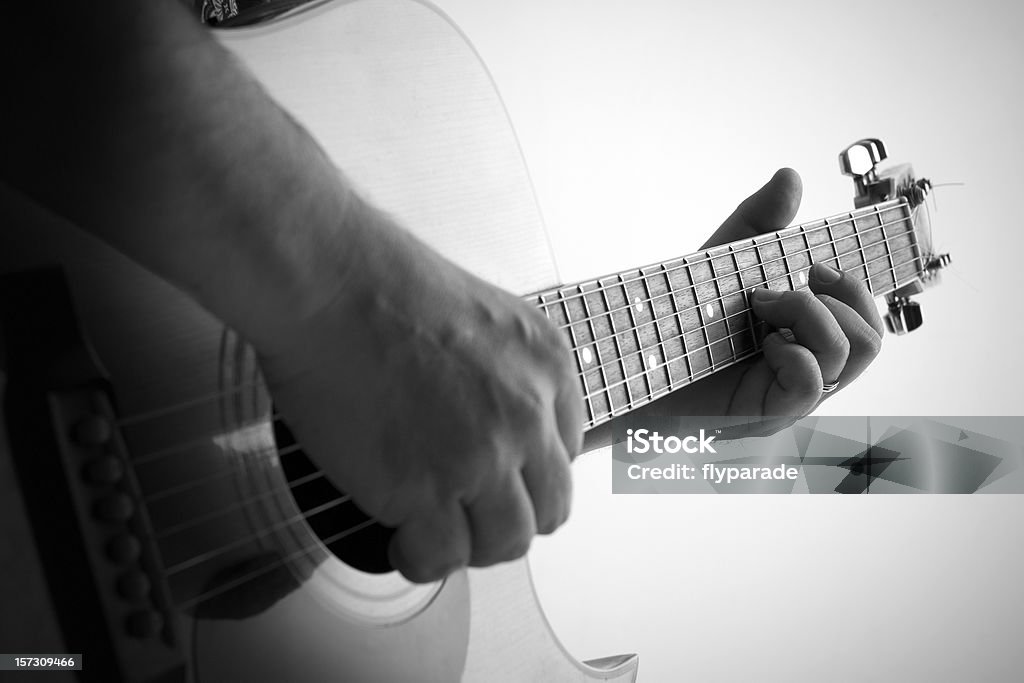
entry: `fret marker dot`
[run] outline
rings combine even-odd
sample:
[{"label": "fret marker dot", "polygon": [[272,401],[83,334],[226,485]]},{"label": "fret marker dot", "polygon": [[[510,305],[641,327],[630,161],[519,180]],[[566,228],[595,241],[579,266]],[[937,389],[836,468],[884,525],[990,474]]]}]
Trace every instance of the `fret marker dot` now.
[{"label": "fret marker dot", "polygon": [[640,297],[636,297],[634,301],[635,301],[635,308],[638,312],[642,311],[643,306],[642,305],[642,301]]},{"label": "fret marker dot", "polygon": [[714,310],[713,308],[709,303],[706,307],[706,313],[709,318],[713,318],[714,316]]},{"label": "fret marker dot", "polygon": [[807,282],[807,278],[806,271],[801,271],[799,274],[799,278],[801,285],[805,285]]},{"label": "fret marker dot", "polygon": [[592,362],[593,358],[591,351],[587,348],[583,348],[581,352],[581,357],[585,364],[589,364]]},{"label": "fret marker dot", "polygon": [[648,365],[649,369],[654,369],[657,365],[657,359],[655,355],[650,355],[647,360],[648,360]]}]

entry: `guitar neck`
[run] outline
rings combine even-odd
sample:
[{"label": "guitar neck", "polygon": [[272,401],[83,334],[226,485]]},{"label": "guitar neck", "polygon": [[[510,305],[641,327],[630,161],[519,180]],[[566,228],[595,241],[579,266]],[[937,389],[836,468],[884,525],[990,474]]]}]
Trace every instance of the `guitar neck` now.
[{"label": "guitar neck", "polygon": [[875,297],[886,295],[921,277],[925,264],[915,233],[912,209],[903,198],[713,248],[695,254],[541,292],[529,297],[567,336],[574,354],[587,408],[587,428],[591,428],[758,353],[766,326],[755,318],[749,304],[749,293],[759,286],[777,290],[799,290],[807,287],[809,267],[814,263],[827,263],[864,282]]}]

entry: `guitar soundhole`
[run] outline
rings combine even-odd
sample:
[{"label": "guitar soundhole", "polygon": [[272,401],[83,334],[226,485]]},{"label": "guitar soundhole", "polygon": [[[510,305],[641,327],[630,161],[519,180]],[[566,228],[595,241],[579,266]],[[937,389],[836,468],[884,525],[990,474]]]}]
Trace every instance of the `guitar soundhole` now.
[{"label": "guitar soundhole", "polygon": [[[345,496],[323,476],[299,483],[295,482],[319,472],[319,468],[300,450],[288,450],[280,456],[281,465],[292,491],[293,497],[301,511],[306,514],[306,521],[319,538],[324,541],[367,522],[371,518],[350,501],[319,510],[323,506],[327,505]],[[328,543],[327,547],[334,555],[347,564],[361,571],[378,574],[393,571],[387,553],[389,542],[394,530],[374,522],[367,526]],[[283,421],[277,419],[274,423],[274,434],[278,450],[287,449],[296,444],[294,437]]]}]

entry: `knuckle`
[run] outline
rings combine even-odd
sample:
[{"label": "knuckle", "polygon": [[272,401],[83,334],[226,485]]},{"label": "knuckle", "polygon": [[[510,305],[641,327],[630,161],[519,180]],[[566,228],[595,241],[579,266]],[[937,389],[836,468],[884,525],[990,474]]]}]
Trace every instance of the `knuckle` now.
[{"label": "knuckle", "polygon": [[858,297],[871,298],[871,293],[867,286],[866,282],[854,277],[852,277],[843,279],[849,282],[849,286],[853,293]]},{"label": "knuckle", "polygon": [[427,562],[421,567],[417,567],[411,568],[412,576],[406,576],[416,582],[422,583],[440,580],[463,566],[463,563],[453,560],[448,560],[443,558]]},{"label": "knuckle", "polygon": [[549,507],[553,508],[537,520],[537,533],[545,535],[551,534],[564,524],[568,517],[569,506],[564,501],[558,501],[553,505]]},{"label": "knuckle", "polygon": [[802,396],[815,396],[821,393],[822,389],[822,383],[820,378],[820,374],[812,371],[802,371],[794,374],[790,381],[790,387],[792,392]]},{"label": "knuckle", "polygon": [[882,345],[882,338],[872,328],[857,336],[856,353],[865,357],[873,359],[878,356],[881,351]]},{"label": "knuckle", "polygon": [[559,506],[557,513],[550,526],[549,530],[542,532],[543,533],[548,534],[552,533],[566,523],[569,517],[570,511],[570,506],[567,501],[565,503]]},{"label": "knuckle", "polygon": [[552,533],[561,526],[562,522],[552,516],[544,519],[539,519],[537,529],[538,533],[544,535],[548,535]]},{"label": "knuckle", "polygon": [[474,551],[473,564],[479,566],[487,566],[520,558],[527,553],[531,545],[532,535],[515,534],[508,537],[499,543],[489,544],[484,547],[478,548]]},{"label": "knuckle", "polygon": [[529,550],[532,540],[532,535],[527,537],[517,539],[506,546],[502,555],[501,561],[509,561],[517,559],[524,556]]},{"label": "knuckle", "polygon": [[821,374],[816,361],[809,353],[806,355],[802,355],[792,363],[787,374],[785,386],[791,392],[803,396],[807,396],[820,394],[822,387],[822,381]]},{"label": "knuckle", "polygon": [[851,350],[851,341],[841,329],[834,331],[831,345],[836,356],[844,360],[849,357]]},{"label": "knuckle", "polygon": [[816,300],[815,294],[809,290],[805,289],[787,292],[785,296],[788,297],[794,307],[803,314],[808,313],[813,310]]}]

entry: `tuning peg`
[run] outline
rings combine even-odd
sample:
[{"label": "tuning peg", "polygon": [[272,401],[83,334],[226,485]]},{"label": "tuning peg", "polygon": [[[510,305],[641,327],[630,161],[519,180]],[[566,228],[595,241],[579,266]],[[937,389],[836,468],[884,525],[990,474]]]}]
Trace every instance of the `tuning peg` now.
[{"label": "tuning peg", "polygon": [[923,321],[920,305],[906,297],[891,297],[888,302],[888,313],[884,316],[887,329],[897,335],[902,335],[913,331],[920,327]]},{"label": "tuning peg", "polygon": [[843,174],[857,178],[873,174],[877,165],[888,158],[885,147],[881,140],[872,138],[868,138],[857,141],[846,148],[839,154],[840,169]]},{"label": "tuning peg", "polygon": [[869,145],[869,149],[876,164],[880,163],[888,158],[884,143],[880,139],[872,138],[860,140],[859,143]]}]

